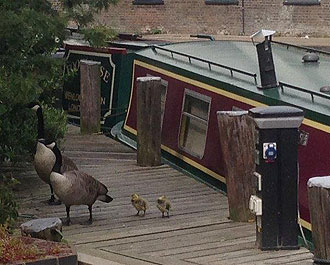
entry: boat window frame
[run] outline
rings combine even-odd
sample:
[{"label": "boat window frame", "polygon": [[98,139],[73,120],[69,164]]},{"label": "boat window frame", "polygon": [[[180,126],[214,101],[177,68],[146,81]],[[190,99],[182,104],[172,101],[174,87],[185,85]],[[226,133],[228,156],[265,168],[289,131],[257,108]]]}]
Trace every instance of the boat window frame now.
[{"label": "boat window frame", "polygon": [[205,4],[208,5],[237,5],[239,4],[239,0],[205,0]]},{"label": "boat window frame", "polygon": [[164,1],[162,0],[133,0],[132,3],[134,5],[164,5]]},{"label": "boat window frame", "polygon": [[283,5],[287,5],[302,6],[308,6],[321,5],[321,0],[284,0],[283,3]]},{"label": "boat window frame", "polygon": [[[164,86],[166,91],[164,96],[165,100],[164,99],[164,104],[163,113],[161,108],[161,131],[163,126],[163,121],[165,114],[165,108],[167,99],[168,87],[168,83],[170,83],[166,80],[162,78],[161,79],[161,85]],[[147,77],[155,77],[157,76],[147,73]]]},{"label": "boat window frame", "polygon": [[[184,93],[181,110],[180,122],[177,140],[178,140],[177,144],[179,149],[197,158],[202,159],[203,159],[204,155],[205,155],[205,151],[207,140],[209,123],[211,108],[212,97],[208,96],[187,88],[184,88]],[[203,152],[201,155],[194,152],[180,145],[180,140],[182,124],[184,115],[191,118],[205,122],[206,122],[206,126],[205,143],[204,147]],[[201,100],[207,103],[208,103],[208,109],[207,120],[202,119],[184,111],[185,104],[187,95],[191,96],[199,100]]]}]

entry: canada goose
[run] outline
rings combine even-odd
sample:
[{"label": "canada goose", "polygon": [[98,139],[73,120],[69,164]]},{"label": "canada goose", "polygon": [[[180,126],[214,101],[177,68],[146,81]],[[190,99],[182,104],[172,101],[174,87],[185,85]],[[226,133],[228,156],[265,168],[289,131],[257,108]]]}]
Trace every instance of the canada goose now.
[{"label": "canada goose", "polygon": [[107,187],[103,184],[91,176],[83,172],[78,170],[66,171],[61,174],[62,155],[55,142],[54,142],[46,146],[51,149],[55,155],[56,159],[55,164],[50,175],[50,182],[54,189],[55,193],[61,201],[65,204],[66,208],[67,216],[66,224],[70,225],[71,222],[70,217],[70,206],[75,205],[87,205],[89,210],[90,217],[87,224],[91,224],[93,220],[92,217],[92,206],[96,200],[99,200],[108,203],[114,199],[108,195],[107,196],[108,191]]},{"label": "canada goose", "polygon": [[[38,120],[38,128],[37,126],[38,131],[36,151],[34,157],[34,166],[37,173],[40,178],[50,186],[51,196],[48,202],[51,205],[58,204],[62,203],[60,201],[56,201],[55,198],[52,186],[49,179],[51,171],[55,163],[56,159],[54,153],[50,149],[46,147],[46,143],[44,133],[44,120],[43,115],[42,108],[40,104],[36,102],[31,102],[26,106],[36,112]],[[61,172],[69,170],[76,170],[78,169],[74,162],[67,156],[63,155],[62,157],[63,159],[62,163]]]},{"label": "canada goose", "polygon": [[164,217],[164,213],[166,212],[167,213],[167,217],[169,217],[170,207],[171,209],[171,204],[169,200],[166,196],[162,195],[164,196],[159,197],[157,200],[157,207],[162,213],[162,217]]},{"label": "canada goose", "polygon": [[143,211],[143,216],[144,216],[148,207],[148,204],[146,200],[137,194],[132,194],[131,197],[131,202],[132,204],[135,208],[138,211],[136,215],[138,216],[140,211]]}]

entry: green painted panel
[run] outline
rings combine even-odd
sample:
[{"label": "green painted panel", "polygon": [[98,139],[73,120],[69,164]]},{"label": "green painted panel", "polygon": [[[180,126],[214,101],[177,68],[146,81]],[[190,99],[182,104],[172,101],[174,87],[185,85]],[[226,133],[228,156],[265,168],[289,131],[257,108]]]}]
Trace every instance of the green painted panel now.
[{"label": "green painted panel", "polygon": [[72,50],[67,51],[66,71],[72,72],[72,76],[64,83],[62,100],[63,108],[68,111],[68,116],[77,123],[79,123],[80,111],[80,103],[79,99],[80,93],[80,72],[79,70],[80,60],[91,60],[101,62],[100,72],[101,84],[101,124],[105,127],[111,127],[116,123],[125,118],[128,103],[130,84],[126,81],[131,74],[131,71],[127,70],[131,61],[128,55],[123,53],[116,53],[114,54],[98,52],[76,50],[72,49]]}]

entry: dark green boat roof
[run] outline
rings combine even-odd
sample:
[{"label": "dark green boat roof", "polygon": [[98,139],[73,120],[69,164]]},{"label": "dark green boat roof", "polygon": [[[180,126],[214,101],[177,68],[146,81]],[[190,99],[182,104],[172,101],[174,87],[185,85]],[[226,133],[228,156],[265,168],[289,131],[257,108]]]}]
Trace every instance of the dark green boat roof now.
[{"label": "dark green boat roof", "polygon": [[[187,57],[176,54],[172,56],[170,52],[162,50],[162,47],[175,52],[183,53],[216,63],[252,73],[257,74],[257,82],[260,86],[260,76],[256,48],[252,42],[226,41],[197,41],[172,44],[153,49],[150,48],[137,52],[141,56],[200,75],[238,87],[259,94],[308,110],[314,111],[330,117],[330,100],[314,95],[313,101],[311,94],[293,89],[285,86],[282,93],[281,87],[264,90],[258,89],[253,77],[235,72],[232,77],[230,71],[216,66],[212,66],[210,71],[208,63],[192,59],[190,63]],[[307,48],[302,48],[285,45],[277,43],[272,43],[272,48],[276,74],[278,82],[282,82],[300,88],[304,90],[322,94],[330,98],[330,95],[320,92],[320,88],[324,86],[330,86],[330,56],[324,52],[317,53],[320,58],[318,63],[303,63],[302,58],[307,52]]]}]

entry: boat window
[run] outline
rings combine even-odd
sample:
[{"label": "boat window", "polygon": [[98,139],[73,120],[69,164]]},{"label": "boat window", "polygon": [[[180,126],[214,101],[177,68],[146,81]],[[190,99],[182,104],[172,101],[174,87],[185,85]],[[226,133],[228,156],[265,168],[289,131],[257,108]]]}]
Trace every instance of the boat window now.
[{"label": "boat window", "polygon": [[162,0],[133,0],[133,5],[163,5],[164,3],[164,1]]},{"label": "boat window", "polygon": [[318,0],[284,0],[283,4],[286,5],[319,5],[321,4],[320,2],[322,1]]},{"label": "boat window", "polygon": [[[165,107],[166,97],[167,93],[168,81],[164,80],[165,79],[161,79],[161,126],[162,128],[164,114],[165,112]],[[153,75],[147,74],[148,77],[153,77]]]},{"label": "boat window", "polygon": [[205,4],[210,5],[237,5],[239,4],[239,0],[205,0]]},{"label": "boat window", "polygon": [[162,128],[164,114],[165,110],[165,105],[167,92],[168,82],[165,80],[161,79],[161,85],[162,83],[161,90],[161,126]]},{"label": "boat window", "polygon": [[199,158],[203,158],[206,141],[206,138],[210,106],[211,98],[201,94],[186,89],[185,92],[184,103],[182,112],[180,129],[179,140],[179,147],[185,151]]}]

